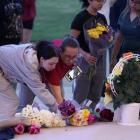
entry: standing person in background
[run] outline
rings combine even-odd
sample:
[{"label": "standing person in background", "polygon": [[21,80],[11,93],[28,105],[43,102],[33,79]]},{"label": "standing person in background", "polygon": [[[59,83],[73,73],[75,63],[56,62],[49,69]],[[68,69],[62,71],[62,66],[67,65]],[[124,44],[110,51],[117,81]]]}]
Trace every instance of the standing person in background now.
[{"label": "standing person in background", "polygon": [[115,1],[111,0],[112,1],[110,9],[109,20],[110,18],[110,24],[112,28],[116,31],[117,29],[117,25],[118,19],[121,13],[124,9],[126,5],[127,1],[128,0],[113,0]]},{"label": "standing person in background", "polygon": [[124,10],[121,14],[118,21],[118,28],[117,32],[115,36],[114,47],[112,52],[111,67],[112,69],[116,63],[117,57],[119,58],[121,57],[123,53],[132,52],[132,53],[136,53],[140,54],[140,0],[128,0],[126,7]]},{"label": "standing person in background", "polygon": [[17,44],[21,41],[22,31],[22,16],[21,18],[22,14],[22,0],[0,0],[0,45],[13,44]]},{"label": "standing person in background", "polygon": [[[84,9],[79,13],[76,16],[72,22],[71,27],[71,35],[78,39],[80,45],[80,49],[81,57],[78,58],[78,65],[82,68],[83,72],[75,81],[74,92],[74,98],[77,102],[81,104],[87,98],[93,101],[92,108],[93,110],[100,99],[103,82],[104,77],[103,64],[103,57],[104,53],[103,51],[100,55],[100,63],[98,60],[98,65],[96,62],[96,57],[95,57],[90,53],[89,46],[86,44],[84,34],[83,25],[91,18],[93,18],[93,21],[96,21],[100,19],[103,23],[107,24],[106,17],[98,12],[101,9],[105,2],[105,0],[79,0],[83,3],[82,7],[86,9]],[[99,71],[97,70],[96,74],[92,75],[92,76],[90,79],[90,81],[87,77],[87,73],[86,72],[89,66],[91,65],[95,65],[95,63],[100,67],[100,70]]]},{"label": "standing person in background", "polygon": [[50,43],[46,41],[40,41],[39,43],[34,46],[31,44],[24,44],[16,45],[12,44],[8,45],[4,45],[0,47],[0,119],[4,119],[13,116],[16,112],[19,102],[19,100],[14,89],[12,85],[14,83],[20,83],[25,84],[31,89],[33,93],[39,97],[44,103],[44,104],[48,106],[51,111],[57,111],[57,106],[56,102],[54,98],[46,88],[45,84],[42,83],[41,76],[39,71],[42,69],[45,71],[50,71],[54,69],[58,61],[57,53],[56,52],[54,46]]},{"label": "standing person in background", "polygon": [[36,1],[34,0],[23,0],[23,14],[22,18],[23,22],[23,30],[22,43],[26,43],[31,41],[33,26],[34,26],[34,22],[36,15],[36,3],[35,5]]}]

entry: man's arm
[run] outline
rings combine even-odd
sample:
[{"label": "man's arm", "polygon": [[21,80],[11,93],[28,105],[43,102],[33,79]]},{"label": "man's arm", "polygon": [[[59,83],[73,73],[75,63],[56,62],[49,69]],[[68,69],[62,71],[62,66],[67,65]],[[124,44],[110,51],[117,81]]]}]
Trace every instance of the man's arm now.
[{"label": "man's arm", "polygon": [[61,85],[56,85],[58,86],[54,85],[53,85],[49,83],[50,84],[48,84],[51,92],[55,98],[57,103],[59,104],[63,102],[63,93]]}]

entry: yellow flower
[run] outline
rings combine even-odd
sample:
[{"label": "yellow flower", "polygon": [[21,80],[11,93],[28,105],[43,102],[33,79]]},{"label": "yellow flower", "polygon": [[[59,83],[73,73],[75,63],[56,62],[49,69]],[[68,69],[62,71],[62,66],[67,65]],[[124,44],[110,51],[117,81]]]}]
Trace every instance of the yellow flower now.
[{"label": "yellow flower", "polygon": [[92,38],[96,38],[95,39],[99,38],[99,31],[98,33],[95,29],[91,29],[87,31],[89,36]]},{"label": "yellow flower", "polygon": [[114,69],[114,74],[117,76],[121,75],[121,71],[122,73],[121,69],[119,69],[118,67]]},{"label": "yellow flower", "polygon": [[87,109],[84,109],[82,110],[83,114],[84,118],[85,118],[89,117],[90,113],[91,112]]},{"label": "yellow flower", "polygon": [[96,31],[97,30],[99,30],[103,32],[103,31],[107,31],[108,29],[108,27],[100,24],[101,23],[97,23]]}]

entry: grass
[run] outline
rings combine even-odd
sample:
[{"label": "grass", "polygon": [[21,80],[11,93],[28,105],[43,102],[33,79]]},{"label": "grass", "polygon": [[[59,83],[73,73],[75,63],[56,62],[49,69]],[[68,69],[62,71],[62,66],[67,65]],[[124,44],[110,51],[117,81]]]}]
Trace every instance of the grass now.
[{"label": "grass", "polygon": [[36,2],[37,10],[37,14],[34,27],[33,33],[32,40],[36,41],[37,40],[47,39],[50,40],[57,38],[62,38],[67,34],[70,32],[70,28],[71,22],[73,18],[80,10],[81,5],[79,2],[79,0],[37,0]]}]

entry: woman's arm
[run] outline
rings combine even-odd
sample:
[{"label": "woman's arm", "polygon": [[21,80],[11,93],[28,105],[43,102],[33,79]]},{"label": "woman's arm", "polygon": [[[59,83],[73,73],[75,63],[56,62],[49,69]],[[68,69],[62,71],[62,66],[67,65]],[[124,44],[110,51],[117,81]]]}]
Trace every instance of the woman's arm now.
[{"label": "woman's arm", "polygon": [[[84,51],[83,49],[79,48],[79,53],[83,55],[82,56],[86,59],[85,60],[90,63],[95,63],[96,61],[96,57],[93,56],[89,53]],[[70,34],[74,37],[77,38],[78,38],[79,34],[80,36],[80,31],[72,29]]]},{"label": "woman's arm", "polygon": [[116,63],[116,59],[118,54],[120,50],[121,44],[122,46],[123,38],[123,34],[119,31],[117,31],[116,35],[115,33],[114,46],[112,51],[111,60],[111,71],[112,69],[115,65]]}]

